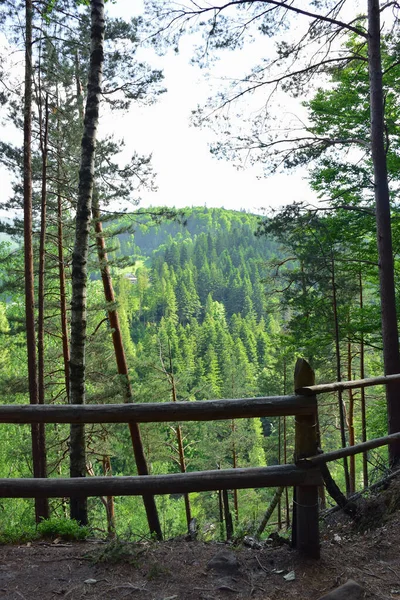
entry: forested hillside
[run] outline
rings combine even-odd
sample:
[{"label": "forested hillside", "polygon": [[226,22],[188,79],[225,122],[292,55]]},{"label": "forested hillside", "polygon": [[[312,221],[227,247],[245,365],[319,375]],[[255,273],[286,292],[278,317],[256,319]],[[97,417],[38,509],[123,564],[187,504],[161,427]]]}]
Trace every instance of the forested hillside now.
[{"label": "forested hillside", "polygon": [[[119,316],[134,402],[159,402],[216,398],[233,398],[291,393],[293,386],[293,370],[296,357],[303,354],[315,365],[319,381],[336,379],[338,351],[344,354],[339,369],[350,378],[359,376],[361,347],[366,375],[380,374],[380,356],[374,347],[377,322],[372,271],[366,288],[362,314],[358,305],[360,290],[354,275],[359,271],[338,259],[336,290],[333,296],[330,265],[325,256],[331,244],[326,242],[326,227],[335,228],[331,217],[287,221],[261,218],[250,214],[219,209],[191,208],[173,220],[156,222],[145,210],[110,223],[104,233],[117,300]],[[141,425],[141,432],[150,474],[220,468],[270,465],[291,460],[293,449],[292,419],[262,419],[176,425]],[[87,402],[121,402],[124,398],[123,377],[116,375],[109,327],[103,313],[111,308],[103,300],[99,267],[91,261],[89,282]],[[5,269],[2,276],[5,289],[2,310],[2,341],[1,390],[10,402],[25,402],[27,387],[20,313],[21,300],[18,277],[20,254],[3,247]],[[126,426],[91,426],[88,431],[88,467],[91,474],[128,475],[136,471]],[[66,388],[61,377],[63,370],[58,341],[60,329],[59,318],[49,304],[46,332],[54,340],[46,352],[46,394],[49,402],[64,402]],[[7,426],[1,476],[30,474],[29,429],[20,437],[20,428]],[[232,493],[232,511],[245,529],[260,519],[272,491],[250,490]],[[220,518],[218,493],[190,494],[189,511],[212,536],[220,534],[214,527]],[[68,437],[65,426],[47,426],[47,451],[50,476],[65,474]],[[323,449],[337,448],[340,444],[340,414],[334,397],[319,408]],[[160,497],[157,502],[164,520],[164,534],[170,535],[185,531],[185,505],[181,497]],[[140,499],[126,498],[118,500],[117,530],[129,527],[136,532],[147,530]],[[362,440],[362,407],[355,396],[343,398],[346,411],[345,431],[352,443]],[[385,412],[381,397],[373,395],[366,402],[370,436],[385,433]],[[4,501],[5,519],[29,518],[29,502]],[[108,516],[100,501],[90,500],[92,518],[105,529]],[[362,459],[351,470],[351,488],[362,485]],[[371,477],[379,476],[380,453],[369,456]],[[342,487],[346,482],[340,464],[333,472]],[[66,505],[52,502],[53,508],[58,515],[65,513]],[[364,346],[360,346],[359,319],[368,319],[362,329]],[[279,519],[286,520],[286,509],[283,504]],[[340,328],[340,337],[335,336],[335,318]],[[341,246],[341,256],[352,249]],[[334,299],[337,305],[336,316],[331,306]],[[278,224],[285,228],[281,240]],[[314,241],[323,232],[325,239]]]}]

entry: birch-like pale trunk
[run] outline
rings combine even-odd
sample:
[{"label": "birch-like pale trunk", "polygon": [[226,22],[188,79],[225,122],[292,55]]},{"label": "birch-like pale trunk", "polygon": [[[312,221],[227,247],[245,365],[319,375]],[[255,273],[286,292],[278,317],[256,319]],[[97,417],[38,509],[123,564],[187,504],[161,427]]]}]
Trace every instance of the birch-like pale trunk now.
[{"label": "birch-like pale trunk", "polygon": [[[32,206],[32,157],[31,152],[32,130],[32,85],[33,71],[32,42],[33,8],[32,0],[26,0],[25,5],[25,73],[24,96],[24,130],[23,153],[23,184],[24,206],[24,259],[25,293],[26,337],[27,347],[28,371],[30,403],[35,404],[39,403],[38,388],[37,361],[36,347],[35,320],[34,276],[32,231],[33,227]],[[46,477],[46,466],[44,427],[37,424],[31,424],[33,472],[34,477]],[[35,509],[36,523],[49,516],[47,499],[35,499]]]},{"label": "birch-like pale trunk", "polygon": [[[374,179],[380,284],[382,335],[384,368],[386,375],[400,373],[400,360],[395,288],[389,192],[385,144],[384,101],[382,73],[380,18],[380,0],[368,0],[368,55],[370,90],[371,134],[371,145]],[[389,434],[400,432],[400,382],[392,382],[386,386],[386,393],[388,413],[388,430]],[[390,445],[389,450],[390,463],[393,467],[400,462],[400,440]]]},{"label": "birch-like pale trunk", "polygon": [[[70,404],[85,404],[85,360],[87,313],[87,266],[92,205],[96,140],[98,126],[103,64],[104,60],[104,0],[90,0],[91,16],[91,37],[90,60],[88,79],[88,89],[84,121],[84,130],[82,139],[78,197],[76,216],[76,228],[72,264],[71,337],[70,350]],[[83,424],[72,424],[70,432],[70,477],[84,477],[86,473],[85,429]],[[87,500],[83,498],[71,498],[70,504],[71,516],[82,524],[87,524]]]}]

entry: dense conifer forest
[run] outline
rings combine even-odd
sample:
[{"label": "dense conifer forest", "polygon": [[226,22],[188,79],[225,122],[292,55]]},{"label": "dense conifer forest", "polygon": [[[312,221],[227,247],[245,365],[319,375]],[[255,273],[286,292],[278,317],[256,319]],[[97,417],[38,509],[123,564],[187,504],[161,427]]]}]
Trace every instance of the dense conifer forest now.
[{"label": "dense conifer forest", "polygon": [[[307,275],[307,290],[300,296],[292,290],[277,290],[287,276],[297,288],[304,285],[304,264],[279,237],[278,232],[265,234],[265,227],[273,228],[273,220],[224,209],[188,208],[172,221],[156,222],[145,210],[106,224],[104,236],[118,304],[119,318],[135,402],[201,401],[205,399],[281,395],[293,392],[294,362],[303,353],[315,364],[319,381],[335,380],[335,326],[329,277],[322,272],[324,256],[311,255],[308,272],[317,260],[319,277],[312,283]],[[141,425],[142,438],[150,474],[269,465],[292,461],[293,449],[293,417],[163,425]],[[100,271],[92,259],[88,288],[87,403],[118,403],[124,400],[124,379],[116,373],[110,329],[106,316],[109,306],[104,303]],[[25,403],[28,383],[24,353],[24,332],[20,315],[22,300],[19,285],[20,253],[3,243],[2,253],[7,269],[3,271],[2,337],[1,392],[10,402]],[[367,376],[381,373],[379,352],[374,346],[378,322],[372,284],[367,286],[365,309],[360,314],[358,285],[352,289],[348,282],[355,274],[338,268],[337,298],[343,373],[358,377],[360,365],[359,319],[368,317],[364,342],[372,340],[364,351]],[[126,425],[87,427],[87,461],[89,474],[129,475],[137,473]],[[31,470],[29,427],[2,425],[4,446],[0,476],[30,476]],[[66,392],[59,341],[59,317],[49,305],[46,333],[54,340],[47,349],[45,366],[47,399],[51,403],[64,402]],[[274,493],[273,489],[232,491],[229,502],[240,532],[253,531]],[[222,536],[219,492],[189,494],[190,512],[210,539]],[[65,425],[46,426],[49,476],[67,476],[68,432]],[[116,498],[116,531],[145,535],[147,525],[141,498]],[[186,529],[184,497],[159,497],[157,501],[165,536],[182,534]],[[340,447],[340,421],[334,394],[319,407],[323,449]],[[386,417],[383,396],[374,394],[367,398],[368,438],[384,434]],[[30,500],[3,500],[3,525],[29,524],[32,518]],[[362,441],[361,398],[344,398],[347,437],[351,426],[352,443]],[[95,525],[107,531],[107,499],[90,499],[89,512]],[[384,473],[384,451],[370,453],[368,470],[373,481]],[[362,458],[358,459],[351,481],[353,489],[362,487]],[[53,500],[50,507],[57,516],[67,515],[67,503]],[[287,511],[284,497],[274,522],[286,523]],[[341,464],[332,471],[341,487],[346,485]],[[318,227],[332,226],[331,219],[324,217]],[[304,305],[308,306],[308,321],[304,320]],[[278,265],[286,271],[276,276]],[[301,227],[302,239],[308,229]]]}]

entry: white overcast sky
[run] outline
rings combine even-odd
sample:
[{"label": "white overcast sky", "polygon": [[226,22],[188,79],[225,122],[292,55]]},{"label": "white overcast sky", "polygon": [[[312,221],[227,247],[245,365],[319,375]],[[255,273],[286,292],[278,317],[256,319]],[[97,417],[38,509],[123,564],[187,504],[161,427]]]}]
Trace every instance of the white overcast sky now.
[{"label": "white overcast sky", "polygon": [[[140,58],[150,64],[152,68],[163,69],[167,91],[153,105],[140,107],[135,105],[126,113],[109,113],[103,105],[101,112],[100,137],[112,133],[117,138],[124,138],[126,146],[126,155],[152,153],[154,169],[157,175],[158,192],[141,191],[141,206],[200,206],[219,207],[256,212],[296,201],[316,202],[315,196],[308,186],[306,170],[265,177],[260,166],[237,170],[229,160],[218,160],[210,154],[209,145],[215,138],[215,134],[205,127],[201,129],[189,125],[191,112],[211,95],[211,84],[216,90],[224,78],[237,78],[246,73],[262,58],[272,55],[274,40],[264,36],[251,44],[245,44],[243,50],[232,52],[226,50],[211,72],[191,64],[193,41],[188,36],[183,40],[180,53],[176,54],[172,49],[165,56],[157,56],[152,49],[140,50]],[[118,0],[107,4],[107,11],[113,16],[128,19],[143,12],[142,0]],[[282,120],[295,119],[299,116],[304,119],[305,113],[299,101],[286,98],[281,92],[274,110]],[[22,144],[21,133],[2,122],[2,137]],[[9,174],[0,166],[3,197],[9,196],[11,191]],[[298,34],[301,27],[306,26],[307,19],[299,19],[295,24]],[[249,104],[243,111],[250,114],[261,107]],[[359,0],[350,0],[348,7],[354,11]],[[23,55],[18,63],[22,79]]]},{"label": "white overcast sky", "polygon": [[[148,107],[132,107],[127,114],[114,115],[110,118],[103,114],[102,129],[124,138],[128,152],[135,150],[140,153],[152,153],[154,169],[157,173],[158,192],[141,192],[141,206],[157,206],[166,205],[178,207],[197,206],[222,207],[239,210],[259,211],[263,208],[275,207],[297,200],[309,201],[315,199],[307,184],[305,171],[295,173],[281,174],[260,178],[261,170],[251,167],[238,171],[229,161],[216,159],[210,154],[209,146],[214,134],[206,128],[199,129],[189,125],[190,113],[210,95],[210,89],[205,70],[190,64],[190,41],[186,40],[178,56],[172,51],[162,57],[153,56],[149,50],[144,54],[152,66],[164,69],[166,93],[160,97],[156,104]],[[218,62],[216,73],[238,75],[237,70],[252,66],[257,56],[257,46],[250,46],[238,53],[226,52],[224,58]],[[129,0],[118,0],[115,4],[109,5],[108,10],[112,16],[120,16],[127,19],[138,14],[140,3]],[[270,43],[267,38],[263,37],[263,45]]]}]

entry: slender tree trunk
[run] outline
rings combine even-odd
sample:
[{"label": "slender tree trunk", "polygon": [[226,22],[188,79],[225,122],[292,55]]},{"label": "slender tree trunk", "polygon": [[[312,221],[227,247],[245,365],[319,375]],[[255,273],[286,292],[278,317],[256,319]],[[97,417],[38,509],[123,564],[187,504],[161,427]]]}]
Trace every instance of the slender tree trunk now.
[{"label": "slender tree trunk", "polygon": [[[186,464],[184,452],[184,448],[182,434],[181,426],[177,423],[176,434],[177,438],[178,450],[180,469],[182,473],[186,473]],[[170,341],[168,340],[170,375],[171,393],[173,402],[177,402],[177,396],[173,366],[171,348]],[[186,493],[184,495],[186,517],[187,523],[188,533],[190,533],[190,524],[192,519],[189,495],[190,494]]]},{"label": "slender tree trunk", "polygon": [[[318,487],[319,503],[320,509],[325,509],[326,507],[326,502],[325,489],[323,485]],[[320,449],[321,447],[321,432],[320,428],[319,415],[317,414],[316,424],[317,432],[317,448]]]},{"label": "slender tree trunk", "polygon": [[[45,279],[46,225],[47,217],[46,213],[47,209],[47,170],[48,148],[48,121],[49,117],[48,100],[48,94],[46,94],[43,120],[43,109],[40,105],[40,136],[42,159],[41,205],[41,217],[39,251],[38,301],[38,338],[37,342],[38,348],[38,400],[39,404],[45,404],[45,375],[44,352],[44,323],[45,301]],[[38,424],[41,447],[41,454],[43,458],[43,477],[47,477],[46,439],[45,432],[45,424]],[[46,500],[47,519],[50,515],[49,510],[48,500]],[[42,102],[41,97],[38,102]]]},{"label": "slender tree trunk", "polygon": [[233,525],[232,516],[229,507],[229,505],[228,490],[222,490],[222,496],[224,511],[225,520],[226,534],[226,538],[228,542],[232,537],[233,535]]},{"label": "slender tree trunk", "polygon": [[38,289],[38,387],[39,403],[44,405],[45,399],[45,394],[44,373],[45,369],[44,362],[44,322],[45,300],[44,301],[45,283],[46,219],[47,201],[47,167],[48,145],[48,95],[46,94],[44,113],[44,123],[42,115],[42,106],[40,109],[40,132],[42,160],[42,176],[41,199],[41,221],[39,251],[39,266]]},{"label": "slender tree trunk", "polygon": [[[287,464],[287,428],[286,415],[283,418],[283,456],[284,464]],[[289,529],[290,525],[290,515],[289,494],[289,490],[287,486],[285,489],[285,505],[286,525],[286,529]],[[286,359],[284,359],[283,368],[283,394],[286,395],[287,391],[287,366]]]},{"label": "slender tree trunk", "polygon": [[[220,533],[221,539],[223,538],[224,530],[223,523],[224,525],[224,508],[223,503],[222,490],[218,490],[218,499],[219,515]],[[219,471],[221,467],[220,464],[217,464],[217,468]]]},{"label": "slender tree trunk", "polygon": [[[63,244],[63,214],[61,192],[60,187],[58,187],[57,198],[57,220],[58,224],[57,231],[58,260],[59,272],[60,300],[60,309],[63,353],[64,373],[67,400],[69,403],[69,362],[70,358],[69,351],[68,326],[67,316],[66,293],[66,283],[64,257]],[[58,178],[60,175],[60,171],[58,167]]]},{"label": "slender tree trunk", "polygon": [[[235,421],[233,418],[231,421],[232,443],[232,460],[233,468],[237,469],[237,456],[235,438],[236,426]],[[237,524],[239,520],[238,507],[238,493],[237,489],[233,489],[233,493],[235,520]]]},{"label": "slender tree trunk", "polygon": [[[24,165],[23,183],[24,195],[24,259],[25,293],[26,334],[27,346],[30,404],[39,404],[37,368],[34,303],[34,277],[32,231],[33,227],[32,206],[32,163],[31,150],[32,128],[32,78],[33,74],[32,59],[32,34],[33,12],[32,0],[25,0],[25,83],[24,114],[24,141],[23,145]],[[31,425],[33,470],[34,477],[46,477],[46,465],[44,428],[36,424]],[[49,516],[47,499],[35,499],[35,508],[36,522]]]},{"label": "slender tree trunk", "polygon": [[[71,340],[70,361],[70,404],[85,404],[85,363],[87,304],[86,294],[87,280],[87,264],[94,175],[94,167],[96,140],[98,124],[104,54],[103,48],[104,36],[104,0],[91,0],[91,41],[87,99],[85,111],[84,128],[82,143],[76,223],[75,241],[72,262]],[[70,477],[86,477],[86,468],[85,428],[83,424],[72,424],[70,432]],[[87,498],[71,498],[71,517],[83,524],[87,524]]]},{"label": "slender tree trunk", "polygon": [[[348,391],[348,399],[349,401],[347,415],[347,423],[349,435],[349,446],[355,446],[354,415],[354,396],[353,392],[350,388]],[[349,461],[350,463],[350,494],[354,493],[356,488],[356,471],[355,456],[351,456]],[[352,353],[351,343],[348,339],[347,349],[348,359],[348,382],[352,379]]]},{"label": "slender tree trunk", "polygon": [[274,510],[278,504],[283,492],[284,487],[280,487],[276,489],[276,490],[271,502],[266,511],[260,523],[255,535],[256,539],[259,539],[264,531],[272,515]]},{"label": "slender tree trunk", "polygon": [[[97,199],[95,198],[92,209],[96,236],[96,243],[100,266],[104,292],[106,301],[109,305],[108,313],[108,317],[112,334],[112,338],[117,366],[117,370],[123,385],[123,390],[124,402],[131,403],[133,399],[133,395],[129,375],[118,314],[115,308],[115,298],[107,256]],[[149,475],[140,432],[139,424],[132,422],[128,424],[138,472],[139,475]],[[153,496],[144,495],[143,499],[149,525],[150,531],[156,535],[158,539],[162,539],[162,533],[155,501]]]},{"label": "slender tree trunk", "polygon": [[[332,304],[334,321],[335,341],[336,364],[337,376],[337,381],[341,382],[341,357],[340,348],[339,325],[337,307],[336,282],[335,277],[335,263],[332,255],[331,262],[331,273],[332,295]],[[343,448],[346,447],[345,420],[342,392],[338,390],[338,400],[340,424],[341,442]],[[347,458],[344,458],[343,462],[345,478],[346,491],[347,495],[350,493],[350,482]]]},{"label": "slender tree trunk", "polygon": [[[368,0],[368,50],[370,93],[371,131],[371,146],[374,175],[378,250],[379,262],[383,355],[385,374],[400,373],[400,360],[394,277],[394,269],[391,228],[389,191],[386,158],[385,143],[384,106],[381,57],[380,14],[380,5],[379,0]],[[388,430],[389,434],[400,432],[400,382],[394,382],[386,386],[386,393],[388,412]],[[400,463],[400,440],[390,445],[389,450],[390,463],[392,467]]]},{"label": "slender tree trunk", "polygon": [[[58,264],[59,277],[60,299],[60,313],[61,323],[62,345],[63,360],[64,368],[64,376],[67,402],[69,402],[69,359],[70,361],[67,311],[66,294],[66,281],[64,257],[63,220],[63,211],[61,187],[62,156],[61,139],[61,126],[59,118],[57,118],[57,132],[58,136],[57,147],[57,242]],[[58,89],[57,92],[57,115],[59,110],[58,99]]]},{"label": "slender tree trunk", "polygon": [[[106,501],[107,525],[108,533],[110,537],[115,537],[116,533],[115,526],[115,505],[113,496],[107,496]],[[112,468],[111,461],[109,456],[105,455],[103,458],[103,472],[104,476],[112,476]]]},{"label": "slender tree trunk", "polygon": [[[361,416],[362,438],[362,443],[367,441],[366,411],[366,403],[365,388],[360,388],[361,398]],[[361,333],[360,350],[360,378],[365,379],[365,356],[364,335],[363,328]],[[364,488],[368,488],[368,467],[367,452],[363,452],[363,482]],[[362,314],[363,310],[363,290],[362,273],[360,268],[359,277],[359,302],[363,327],[363,318]]]},{"label": "slender tree trunk", "polygon": [[[282,464],[281,463],[281,446],[282,428],[281,417],[278,417],[278,465]],[[281,510],[281,499],[282,493],[278,496],[277,503],[278,523],[278,527],[279,531],[282,527]]]}]

